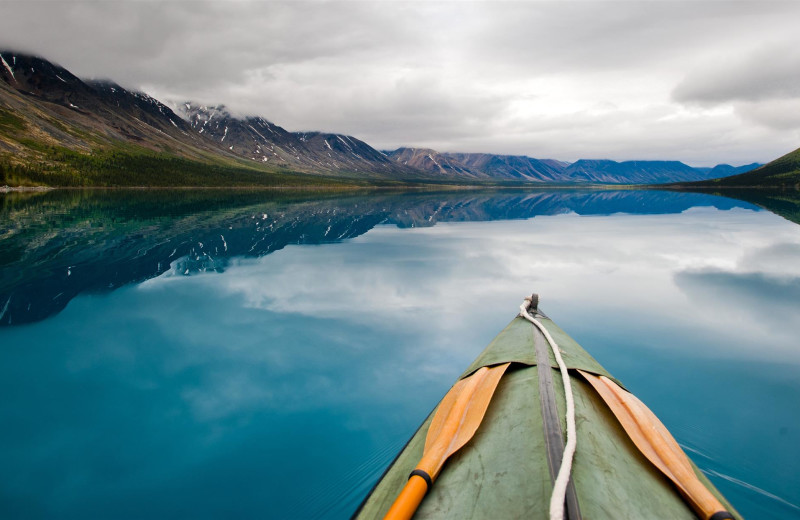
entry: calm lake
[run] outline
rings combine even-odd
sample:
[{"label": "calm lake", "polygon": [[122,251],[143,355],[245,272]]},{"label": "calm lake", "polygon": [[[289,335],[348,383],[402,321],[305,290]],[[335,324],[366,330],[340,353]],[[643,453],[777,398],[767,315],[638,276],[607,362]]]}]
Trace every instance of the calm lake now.
[{"label": "calm lake", "polygon": [[800,519],[800,225],[745,201],[708,195],[654,191],[530,191],[352,194],[136,190],[132,191],[64,191],[0,196],[0,518],[348,518],[405,442],[471,361],[516,314],[524,295],[540,293],[542,309],[658,415],[687,452],[746,518]]}]

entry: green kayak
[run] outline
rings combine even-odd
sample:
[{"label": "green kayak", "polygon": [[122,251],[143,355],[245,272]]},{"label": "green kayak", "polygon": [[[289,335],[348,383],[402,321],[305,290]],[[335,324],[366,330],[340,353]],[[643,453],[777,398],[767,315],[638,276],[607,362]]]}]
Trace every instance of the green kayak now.
[{"label": "green kayak", "polygon": [[[575,341],[537,309],[537,296],[482,352],[408,442],[361,505],[353,518],[368,519],[390,518],[507,519],[689,519],[718,520],[741,517],[688,458],[656,418]],[[396,503],[416,493],[421,502],[398,516]],[[552,345],[556,345],[571,388],[566,390]],[[553,498],[556,479],[561,468],[566,488]],[[568,420],[567,400],[572,402],[573,418]],[[564,512],[551,512],[551,501]],[[570,443],[575,441],[574,455],[563,456],[571,452]],[[448,420],[456,425],[449,431]]]}]

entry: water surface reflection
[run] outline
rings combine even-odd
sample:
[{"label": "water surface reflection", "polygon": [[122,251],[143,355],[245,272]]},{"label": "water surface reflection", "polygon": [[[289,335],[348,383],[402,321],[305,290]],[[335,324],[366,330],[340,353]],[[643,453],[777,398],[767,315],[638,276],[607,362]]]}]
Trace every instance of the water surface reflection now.
[{"label": "water surface reflection", "polygon": [[800,302],[800,227],[753,206],[719,197],[656,192],[555,192],[386,195],[259,200],[256,193],[215,202],[199,197],[184,211],[140,194],[133,207],[100,194],[48,213],[31,201],[6,210],[2,243],[16,252],[3,257],[2,300],[8,302],[0,331],[0,422],[9,426],[0,431],[0,509],[8,517],[268,516],[278,518],[347,517],[392,457],[467,364],[512,317],[523,294],[540,291],[546,311],[653,408],[738,508],[755,519],[798,517],[800,358],[796,317]]},{"label": "water surface reflection", "polygon": [[756,206],[723,198],[704,195],[661,192],[556,190],[517,192],[410,193],[375,196],[263,191],[186,190],[180,191],[112,190],[9,194],[0,196],[2,249],[0,255],[0,301],[5,302],[0,312],[0,325],[37,321],[60,311],[76,294],[109,290],[157,276],[172,269],[187,274],[209,271],[223,271],[230,257],[261,257],[293,244],[333,243],[362,235],[381,222],[404,227],[430,227],[440,222],[520,219],[571,212],[586,215],[618,213],[649,214],[676,213],[697,205],[709,205],[722,209]]}]

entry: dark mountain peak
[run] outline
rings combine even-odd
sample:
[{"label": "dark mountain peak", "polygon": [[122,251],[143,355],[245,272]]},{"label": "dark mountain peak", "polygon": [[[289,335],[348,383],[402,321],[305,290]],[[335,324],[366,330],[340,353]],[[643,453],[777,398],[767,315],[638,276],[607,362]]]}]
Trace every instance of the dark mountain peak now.
[{"label": "dark mountain peak", "polygon": [[35,55],[21,53],[5,50],[0,50],[0,62],[4,67],[0,71],[7,82],[12,83],[16,82],[17,85],[24,85],[26,79],[36,78],[43,79],[55,79],[65,84],[82,84],[83,82],[66,69],[56,64]]},{"label": "dark mountain peak", "polygon": [[174,127],[184,131],[188,130],[188,126],[170,107],[141,91],[127,89],[108,79],[87,80],[86,84],[94,90],[98,98],[111,106],[131,114],[138,119],[142,120],[155,127],[159,127],[161,123],[169,123]]},{"label": "dark mountain peak", "polygon": [[[253,116],[237,117],[224,104],[212,105],[201,104],[193,101],[186,101],[176,106],[176,111],[194,128],[199,131],[214,133],[222,128],[223,136],[225,127],[239,126],[257,131],[253,126],[262,130],[277,131],[288,133],[283,129],[260,116]],[[270,141],[268,137],[261,136],[262,141]]]},{"label": "dark mountain peak", "polygon": [[118,115],[131,116],[136,119],[157,128],[163,127],[163,123],[171,124],[175,127],[185,131],[186,126],[167,106],[143,92],[126,89],[110,79],[83,80],[74,75],[63,67],[36,56],[0,51],[3,78],[10,86],[21,92],[86,113],[96,114],[110,110]]},{"label": "dark mountain peak", "polygon": [[224,104],[214,105],[207,105],[191,101],[187,101],[176,105],[176,112],[189,122],[193,128],[201,127],[206,125],[215,118],[218,120],[228,120],[232,119],[232,115]]},{"label": "dark mountain peak", "polygon": [[0,50],[0,76],[8,85],[21,92],[76,109],[80,108],[79,104],[90,100],[93,96],[93,89],[87,84],[64,68],[37,56]]},{"label": "dark mountain peak", "polygon": [[734,166],[727,164],[719,164],[710,169],[706,174],[707,179],[726,177],[736,175],[750,171],[763,165],[759,163],[752,163],[746,165],[738,166]]},{"label": "dark mountain peak", "polygon": [[128,90],[123,87],[117,83],[110,79],[104,78],[93,78],[84,80],[85,83],[90,86],[99,91],[104,91],[115,92],[119,90]]},{"label": "dark mountain peak", "polygon": [[22,132],[5,132],[9,148],[27,161],[41,161],[51,152],[43,150],[43,145],[50,147],[55,145],[82,153],[113,147],[121,143],[133,144],[153,151],[176,150],[180,154],[197,156],[195,147],[200,141],[188,125],[168,107],[143,92],[128,90],[110,80],[82,80],[62,67],[39,57],[25,54],[0,51],[0,83],[4,88],[1,93],[3,104],[15,113],[20,122],[17,126]]}]

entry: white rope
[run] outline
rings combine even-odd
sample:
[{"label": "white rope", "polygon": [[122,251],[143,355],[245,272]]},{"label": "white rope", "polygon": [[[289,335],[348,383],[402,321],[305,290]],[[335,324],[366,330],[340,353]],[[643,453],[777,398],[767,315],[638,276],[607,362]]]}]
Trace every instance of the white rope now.
[{"label": "white rope", "polygon": [[573,458],[577,445],[575,421],[574,402],[570,378],[556,342],[542,324],[528,313],[528,309],[531,303],[531,299],[527,297],[520,307],[520,315],[529,321],[541,331],[547,340],[550,346],[560,370],[562,378],[566,402],[566,412],[567,440],[558,474],[555,481],[549,508],[550,520],[563,520],[566,490],[570,477]]}]

